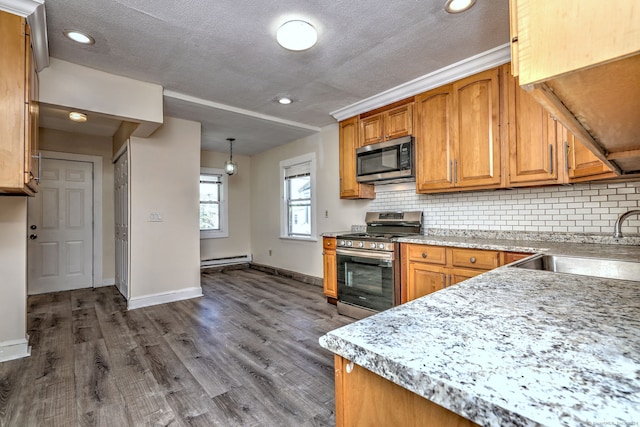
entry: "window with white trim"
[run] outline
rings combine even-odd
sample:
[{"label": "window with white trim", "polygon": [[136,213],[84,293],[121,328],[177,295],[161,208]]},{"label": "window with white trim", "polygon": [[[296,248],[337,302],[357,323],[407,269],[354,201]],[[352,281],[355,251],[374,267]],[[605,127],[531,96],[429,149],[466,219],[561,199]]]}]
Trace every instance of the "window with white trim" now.
[{"label": "window with white trim", "polygon": [[199,211],[200,213],[200,239],[213,238],[228,237],[228,209],[227,205],[228,183],[228,178],[222,169],[201,168],[199,189],[200,195]]},{"label": "window with white trim", "polygon": [[280,162],[282,207],[281,208],[281,237],[286,238],[315,240],[316,221],[315,214],[315,153],[305,155]]}]

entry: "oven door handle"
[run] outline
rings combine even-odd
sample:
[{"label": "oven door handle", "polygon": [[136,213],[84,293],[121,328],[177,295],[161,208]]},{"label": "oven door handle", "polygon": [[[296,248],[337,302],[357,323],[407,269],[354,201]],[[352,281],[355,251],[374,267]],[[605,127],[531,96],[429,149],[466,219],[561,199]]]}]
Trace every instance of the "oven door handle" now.
[{"label": "oven door handle", "polygon": [[349,249],[341,249],[339,248],[335,250],[337,255],[354,256],[364,258],[385,260],[392,261],[394,260],[394,256],[393,252],[371,251],[367,250]]}]

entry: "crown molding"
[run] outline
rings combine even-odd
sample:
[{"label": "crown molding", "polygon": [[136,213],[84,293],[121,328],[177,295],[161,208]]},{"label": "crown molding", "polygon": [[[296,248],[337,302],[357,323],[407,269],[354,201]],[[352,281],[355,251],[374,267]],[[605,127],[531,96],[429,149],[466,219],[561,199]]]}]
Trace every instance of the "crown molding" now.
[{"label": "crown molding", "polygon": [[12,14],[21,16],[26,17],[30,15],[35,11],[37,7],[44,5],[44,0],[0,0],[0,10],[2,10]]},{"label": "crown molding", "polygon": [[49,65],[48,36],[47,37],[46,14],[44,0],[0,0],[0,10],[19,16],[26,17],[28,23],[31,29],[31,39],[36,69],[40,71]]},{"label": "crown molding", "polygon": [[430,73],[345,107],[330,113],[336,120],[340,121],[392,103],[461,79],[485,70],[510,62],[510,45],[507,43],[499,46]]}]

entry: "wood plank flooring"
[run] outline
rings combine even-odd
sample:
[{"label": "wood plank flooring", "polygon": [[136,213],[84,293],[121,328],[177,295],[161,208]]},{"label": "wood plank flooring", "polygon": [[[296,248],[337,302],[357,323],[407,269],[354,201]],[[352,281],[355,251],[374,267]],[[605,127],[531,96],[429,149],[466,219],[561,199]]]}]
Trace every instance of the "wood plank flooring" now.
[{"label": "wood plank flooring", "polygon": [[333,362],[332,354],[318,346],[318,338],[326,332],[351,322],[348,318],[338,315],[334,306],[327,304],[320,287],[249,269],[202,274],[203,298],[127,311],[124,300],[114,287],[80,290],[33,296],[28,298],[28,326],[32,357],[0,363],[0,426],[254,426],[322,426],[335,424]]}]

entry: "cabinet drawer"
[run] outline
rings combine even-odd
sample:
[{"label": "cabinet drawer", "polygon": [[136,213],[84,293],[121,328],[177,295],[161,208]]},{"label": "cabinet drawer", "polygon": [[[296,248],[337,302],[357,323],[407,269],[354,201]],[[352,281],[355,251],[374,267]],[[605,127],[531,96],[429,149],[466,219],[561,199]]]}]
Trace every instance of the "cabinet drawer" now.
[{"label": "cabinet drawer", "polygon": [[336,248],[336,238],[334,237],[323,237],[323,249],[328,250],[335,250]]},{"label": "cabinet drawer", "polygon": [[446,265],[446,247],[423,245],[418,245],[410,244],[407,251],[409,260],[433,264]]},{"label": "cabinet drawer", "polygon": [[451,260],[451,264],[456,267],[462,267],[488,270],[496,268],[499,266],[499,251],[494,251],[471,249],[464,249],[454,248],[450,251],[452,252]]}]

